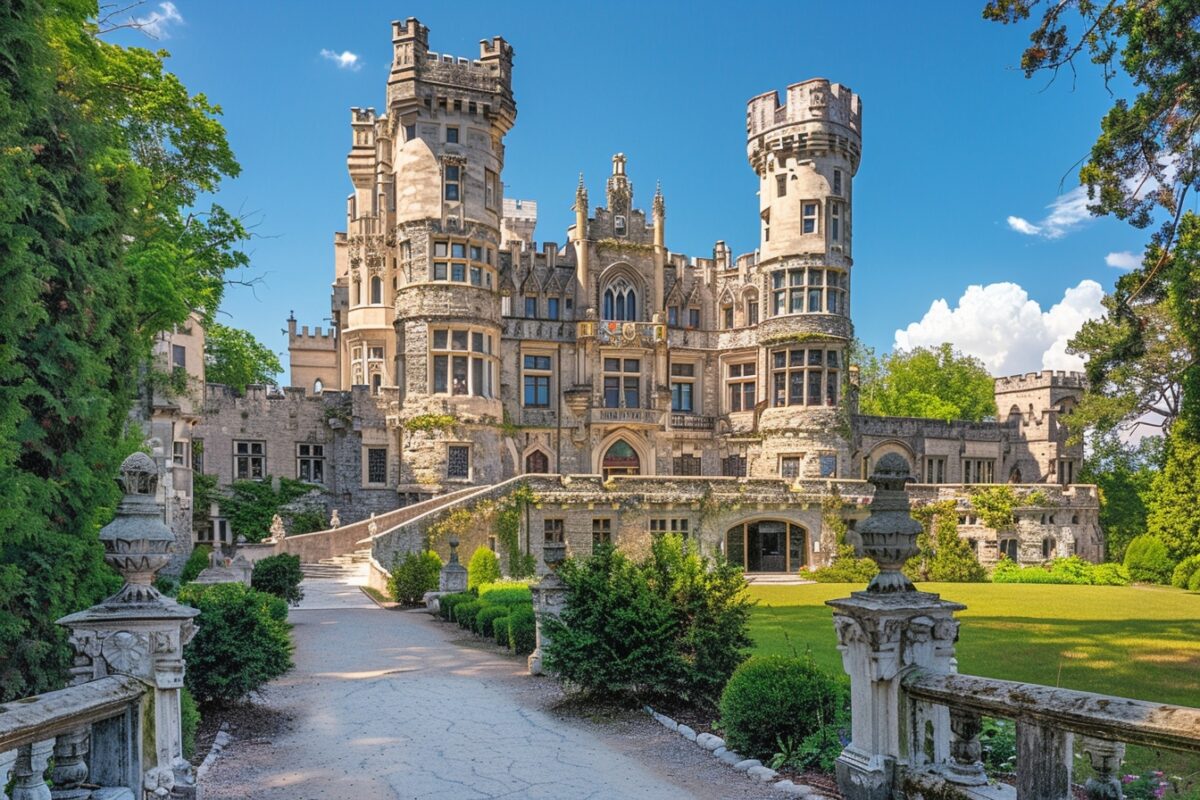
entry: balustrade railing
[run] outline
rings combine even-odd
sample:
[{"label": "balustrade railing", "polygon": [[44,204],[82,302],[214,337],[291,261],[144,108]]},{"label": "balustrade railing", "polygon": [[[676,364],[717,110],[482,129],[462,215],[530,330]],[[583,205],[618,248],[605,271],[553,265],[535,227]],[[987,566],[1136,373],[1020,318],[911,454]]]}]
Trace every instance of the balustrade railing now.
[{"label": "balustrade railing", "polygon": [[715,418],[710,416],[704,416],[680,413],[672,413],[670,416],[670,425],[673,429],[682,430],[713,430],[715,423]]}]

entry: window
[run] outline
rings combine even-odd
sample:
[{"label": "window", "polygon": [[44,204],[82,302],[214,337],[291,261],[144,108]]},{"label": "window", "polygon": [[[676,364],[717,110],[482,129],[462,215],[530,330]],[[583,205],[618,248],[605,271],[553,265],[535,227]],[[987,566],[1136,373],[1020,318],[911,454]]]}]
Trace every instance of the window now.
[{"label": "window", "polygon": [[841,169],[833,169],[833,184],[832,193],[839,196],[843,194],[842,181],[843,178]]},{"label": "window", "polygon": [[786,270],[778,270],[772,273],[772,289],[773,311],[774,316],[804,313],[828,313],[845,315],[847,311],[845,297],[849,282],[847,273],[839,270],[816,268],[797,268]]},{"label": "window", "polygon": [[172,345],[172,366],[176,368],[186,368],[186,348],[181,345]]},{"label": "window", "polygon": [[416,129],[416,124],[409,124],[411,125],[406,125],[404,129],[405,133],[405,141],[411,141],[417,138]]},{"label": "window", "polygon": [[1052,538],[1044,538],[1042,541],[1042,555],[1043,559],[1050,559],[1054,556],[1056,548],[1056,541]]},{"label": "window", "polygon": [[773,406],[778,407],[788,405],[837,405],[840,375],[840,358],[838,350],[806,349],[797,348],[772,351],[772,376]]},{"label": "window", "polygon": [[456,144],[459,143],[459,127],[447,126],[446,131],[446,143]]},{"label": "window", "polygon": [[370,281],[370,303],[375,305],[382,304],[382,292],[383,284],[382,279],[378,276],[373,276]]},{"label": "window", "polygon": [[499,191],[497,174],[491,170],[485,169],[485,207],[493,209],[498,208],[498,203]]},{"label": "window", "polygon": [[840,228],[841,216],[839,203],[833,202],[830,206],[830,233],[832,242],[840,242]]},{"label": "window", "polygon": [[614,232],[616,236],[625,236],[627,231],[626,226],[626,218],[622,215],[616,215],[614,218]]},{"label": "window", "polygon": [[759,305],[756,297],[747,301],[746,306],[746,324],[750,326],[757,325],[759,321]]},{"label": "window", "polygon": [[946,482],[946,459],[943,457],[926,457],[925,480],[926,483],[939,484]]},{"label": "window", "polygon": [[963,459],[963,483],[994,483],[994,459]]},{"label": "window", "polygon": [[1018,562],[1018,540],[1014,538],[1000,539],[999,546],[1000,554],[1006,558],[1014,562]]},{"label": "window", "polygon": [[599,545],[606,544],[612,544],[612,518],[596,518],[592,520],[592,542],[593,552]]},{"label": "window", "polygon": [[431,266],[431,280],[442,281],[470,282],[474,286],[492,287],[491,249],[478,245],[468,245],[462,242],[434,241],[433,246],[433,260]]},{"label": "window", "polygon": [[731,455],[722,459],[722,475],[726,477],[746,477],[747,471],[747,458],[743,455]]},{"label": "window", "polygon": [[777,197],[782,197],[786,195],[787,191],[787,174],[782,174],[780,175],[776,175],[776,189]]},{"label": "window", "polygon": [[671,387],[672,411],[682,413],[693,413],[694,407],[695,363],[672,363],[670,368],[671,374]]},{"label": "window", "polygon": [[203,473],[204,469],[204,439],[192,439],[191,465],[194,472],[199,473]]},{"label": "window", "polygon": [[634,321],[638,320],[636,291],[626,278],[621,277],[612,282],[604,292],[603,301],[603,320],[621,320]]},{"label": "window", "polygon": [[468,479],[470,475],[470,445],[449,445],[447,453],[447,478],[456,479]]},{"label": "window", "polygon": [[1067,459],[1057,461],[1058,483],[1065,486],[1073,483],[1074,475],[1074,461]]},{"label": "window", "polygon": [[779,464],[779,473],[781,478],[788,479],[795,479],[799,477],[802,457],[798,455],[785,455],[780,457]]},{"label": "window", "polygon": [[491,333],[461,328],[433,328],[431,332],[430,356],[432,367],[432,390],[435,394],[470,395],[484,397],[494,397],[495,359],[493,355],[493,339]]},{"label": "window", "polygon": [[537,317],[538,304],[536,296],[524,296],[524,316],[528,319],[533,319]]},{"label": "window", "polygon": [[547,454],[540,450],[535,450],[529,454],[526,459],[526,473],[544,474],[549,472],[549,460]]},{"label": "window", "polygon": [[534,408],[550,408],[550,387],[552,371],[551,357],[547,355],[536,355],[530,354],[523,357],[523,406]]},{"label": "window", "polygon": [[702,458],[694,454],[683,454],[673,457],[673,475],[680,476],[698,476],[702,475]]},{"label": "window", "polygon": [[261,480],[265,475],[265,444],[260,441],[234,441],[234,479],[242,479]]},{"label": "window", "polygon": [[746,363],[732,364],[728,365],[728,382],[729,410],[733,412],[753,410],[756,402],[756,362],[747,362]]},{"label": "window", "polygon": [[699,329],[701,324],[700,309],[697,307],[692,307],[688,309],[688,322],[687,327],[691,329]]},{"label": "window", "polygon": [[802,233],[807,234],[812,234],[817,232],[818,228],[818,204],[815,202],[806,202],[802,204]]},{"label": "window", "polygon": [[837,467],[837,458],[836,454],[821,454],[819,457],[819,473],[821,478],[832,478],[836,477]]},{"label": "window", "polygon": [[314,381],[313,388],[313,394],[321,394],[323,391],[323,381],[319,378]]},{"label": "window", "polygon": [[672,327],[677,327],[679,324],[679,306],[669,306],[667,310],[668,312],[668,325]]},{"label": "window", "polygon": [[460,201],[460,181],[461,167],[456,165],[448,165],[445,167],[444,180],[444,196],[446,201]]},{"label": "window", "polygon": [[689,518],[651,518],[649,522],[649,527],[651,535],[661,535],[669,533],[676,533],[687,539],[689,528]]},{"label": "window", "polygon": [[173,441],[172,459],[173,465],[184,466],[187,464],[187,441]]},{"label": "window", "polygon": [[299,480],[320,483],[324,483],[324,467],[325,463],[323,445],[301,443],[296,445],[297,449],[297,468],[296,475]]},{"label": "window", "polygon": [[559,304],[559,298],[551,297],[547,299],[547,318],[554,320],[558,320],[560,317]]},{"label": "window", "polygon": [[603,362],[604,370],[604,408],[640,408],[640,359],[618,358],[605,357]]},{"label": "window", "polygon": [[724,329],[732,329],[734,326],[734,310],[732,305],[727,305],[722,307],[722,320]]},{"label": "window", "polygon": [[544,543],[549,544],[560,544],[565,543],[564,520],[560,518],[552,518],[543,520]]},{"label": "window", "polygon": [[369,484],[386,484],[387,480],[387,452],[386,448],[367,448],[367,469],[366,482]]}]

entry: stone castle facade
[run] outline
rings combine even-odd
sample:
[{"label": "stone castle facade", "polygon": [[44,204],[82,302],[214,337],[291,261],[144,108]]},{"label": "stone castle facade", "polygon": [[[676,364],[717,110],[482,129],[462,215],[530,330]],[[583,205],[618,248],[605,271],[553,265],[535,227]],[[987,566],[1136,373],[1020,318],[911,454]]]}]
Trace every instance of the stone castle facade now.
[{"label": "stone castle facade", "polygon": [[[998,422],[968,423],[861,416],[855,413],[856,368],[850,363],[855,179],[863,152],[861,99],[846,86],[817,78],[754,97],[747,107],[747,157],[759,180],[760,243],[754,252],[737,256],[720,240],[706,256],[690,257],[667,247],[667,199],[658,187],[647,211],[637,206],[624,154],[613,155],[601,205],[593,205],[582,175],[574,193],[575,220],[563,244],[534,244],[537,204],[503,197],[504,139],[518,117],[512,90],[513,48],[501,37],[482,41],[477,59],[430,52],[427,28],[412,18],[392,25],[393,56],[385,110],[352,108],[346,232],[335,234],[330,331],[288,324],[292,388],[276,394],[253,388],[244,398],[210,385],[194,438],[204,439],[204,468],[227,480],[285,474],[322,483],[345,521],[468,486],[493,484],[520,474],[594,475],[614,487],[626,476],[768,481],[786,498],[788,485],[859,482],[884,453],[900,452],[935,496],[980,483],[1073,484],[1082,450],[1067,443],[1062,421],[1084,389],[1079,375],[1047,372],[997,379]],[[976,533],[982,558],[1004,551],[1023,560],[1072,552],[1098,559],[1102,548],[1094,492],[1056,492],[1057,523],[1019,526],[1019,534]],[[763,569],[790,570],[822,562],[820,515],[782,505],[760,531],[743,521],[742,557]],[[679,516],[658,517],[629,523],[644,534],[684,524]],[[581,507],[570,526],[591,535],[594,509]],[[718,532],[709,546],[736,549]],[[1046,509],[1033,509],[1021,519],[1048,519]]]}]

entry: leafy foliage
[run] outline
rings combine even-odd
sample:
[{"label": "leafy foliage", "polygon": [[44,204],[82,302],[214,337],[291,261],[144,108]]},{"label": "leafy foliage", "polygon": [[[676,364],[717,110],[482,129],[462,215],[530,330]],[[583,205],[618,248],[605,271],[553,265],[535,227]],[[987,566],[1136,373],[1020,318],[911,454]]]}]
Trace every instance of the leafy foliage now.
[{"label": "leafy foliage", "polygon": [[1179,422],[1172,431],[1166,444],[1163,468],[1153,476],[1146,499],[1147,511],[1146,530],[1164,544],[1171,560],[1181,560],[1189,556],[1200,555],[1200,443],[1193,434],[1190,423]]},{"label": "leafy foliage", "polygon": [[1168,584],[1176,564],[1170,558],[1166,545],[1158,538],[1150,533],[1135,537],[1129,544],[1125,553],[1124,564],[1133,581]]},{"label": "leafy foliage", "polygon": [[841,513],[845,503],[835,489],[831,494],[822,499],[823,541],[828,535],[832,540],[835,554],[829,565],[818,569],[811,573],[811,577],[818,582],[833,583],[867,583],[880,571],[878,566],[871,558],[859,557],[854,546],[848,543],[846,534],[848,527]]},{"label": "leafy foliage", "polygon": [[292,668],[292,646],[287,621],[287,604],[283,599],[251,589],[240,583],[223,583],[210,585],[191,584],[180,589],[179,601],[199,609],[197,634],[185,648],[184,654],[188,667],[184,678],[187,688],[201,705],[233,702],[241,699]]},{"label": "leafy foliage", "polygon": [[1016,494],[1010,485],[993,485],[974,489],[970,494],[969,501],[972,509],[978,516],[980,521],[988,527],[998,530],[1012,528],[1016,523],[1014,509],[1018,504]]},{"label": "leafy foliage", "polygon": [[195,743],[196,733],[202,718],[196,702],[186,686],[180,691],[182,752],[184,759],[191,760],[195,754]]},{"label": "leafy foliage", "polygon": [[987,580],[987,573],[979,563],[969,543],[958,535],[958,507],[953,499],[929,504],[913,510],[912,515],[922,523],[924,529],[917,539],[918,553],[905,564],[903,571],[912,581],[978,582]]},{"label": "leafy foliage", "polygon": [[860,371],[859,410],[861,414],[976,421],[995,416],[994,381],[984,365],[979,359],[955,351],[950,344],[945,343],[936,348],[916,348],[876,357],[870,349],[857,346]]},{"label": "leafy foliage", "polygon": [[475,618],[484,605],[477,600],[471,600],[466,602],[455,604],[453,611],[454,619],[462,628],[473,631]]},{"label": "leafy foliage", "polygon": [[475,596],[468,592],[462,592],[442,596],[439,600],[439,616],[444,620],[449,621],[454,619],[453,612],[455,605],[461,602],[469,602],[475,599]]},{"label": "leafy foliage", "polygon": [[468,590],[477,590],[481,585],[497,581],[501,577],[499,561],[496,555],[489,547],[479,547],[473,552],[468,565]]},{"label": "leafy foliage", "polygon": [[251,587],[256,590],[268,593],[280,598],[291,605],[297,605],[305,594],[300,586],[303,579],[299,556],[286,553],[281,553],[260,560],[252,566]]},{"label": "leafy foliage", "polygon": [[982,761],[989,776],[1014,773],[1017,753],[1015,721],[984,717],[979,737],[982,750]]},{"label": "leafy foliage", "polygon": [[456,417],[446,414],[429,413],[415,416],[404,421],[403,426],[406,431],[422,431],[426,432],[435,431],[450,431],[458,421]]},{"label": "leafy foliage", "polygon": [[204,569],[208,567],[212,552],[212,547],[208,545],[196,545],[189,556],[180,575],[180,584],[186,584],[195,580]]},{"label": "leafy foliage", "polygon": [[1154,477],[1162,469],[1164,456],[1161,437],[1145,437],[1135,446],[1127,445],[1114,432],[1090,434],[1088,451],[1080,475],[1080,481],[1096,484],[1099,490],[1100,506],[1099,521],[1105,537],[1105,552],[1108,560],[1122,562],[1127,544],[1133,538],[1147,530],[1147,500]]},{"label": "leafy foliage", "polygon": [[282,367],[276,354],[247,331],[212,322],[205,329],[205,377],[207,382],[225,384],[239,394],[244,394],[247,384],[270,384],[275,382],[275,376],[282,372]]},{"label": "leafy foliage", "polygon": [[1018,583],[1127,586],[1131,581],[1130,572],[1122,565],[1110,563],[1093,564],[1074,556],[1054,559],[1047,565],[1032,565],[1023,567],[1003,557],[993,569],[991,580],[995,583]]},{"label": "leafy foliage", "polygon": [[515,578],[523,578],[533,576],[536,571],[536,563],[532,554],[521,551],[519,536],[521,518],[527,505],[533,501],[535,495],[527,484],[521,483],[502,501],[494,520],[494,529],[499,545],[507,556],[510,575]]},{"label": "leafy foliage", "polygon": [[402,559],[396,554],[388,581],[388,592],[396,602],[408,606],[414,606],[420,604],[425,593],[438,590],[440,573],[443,565],[440,556],[432,551],[406,553]]},{"label": "leafy foliage", "polygon": [[1188,587],[1194,574],[1200,573],[1200,555],[1195,556],[1190,556],[1179,562],[1173,570],[1170,583],[1174,587],[1183,589]]},{"label": "leafy foliage", "polygon": [[750,658],[733,673],[721,695],[719,707],[726,746],[749,757],[767,761],[778,752],[781,744],[798,743],[801,749],[813,750],[810,737],[817,735],[827,739],[849,721],[849,693],[846,684],[818,668],[811,657],[767,656]]},{"label": "leafy foliage", "polygon": [[233,482],[225,496],[220,501],[222,514],[226,517],[235,536],[245,536],[248,542],[261,542],[269,533],[273,517],[280,512],[282,507],[294,501],[317,488],[301,481],[285,478],[280,478],[278,491],[273,487],[274,481],[269,475],[262,480],[238,480]]}]

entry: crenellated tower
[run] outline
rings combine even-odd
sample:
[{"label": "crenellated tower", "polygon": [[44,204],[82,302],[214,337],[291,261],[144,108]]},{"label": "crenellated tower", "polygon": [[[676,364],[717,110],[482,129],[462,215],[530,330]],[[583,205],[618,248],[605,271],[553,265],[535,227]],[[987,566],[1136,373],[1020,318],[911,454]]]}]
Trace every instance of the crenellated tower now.
[{"label": "crenellated tower", "polygon": [[[764,300],[762,320],[756,335],[762,354],[761,430],[789,432],[790,442],[779,446],[802,449],[810,464],[815,453],[826,460],[820,470],[827,475],[829,459],[837,456],[837,474],[847,474],[851,467],[844,437],[838,434],[838,409],[843,400],[848,346],[854,334],[850,316],[850,281],[852,266],[852,186],[861,158],[861,102],[848,87],[817,78],[789,86],[783,105],[774,91],[751,99],[747,110],[748,159],[759,178],[761,242],[754,280]],[[763,466],[769,471],[777,468],[768,456]]]}]

